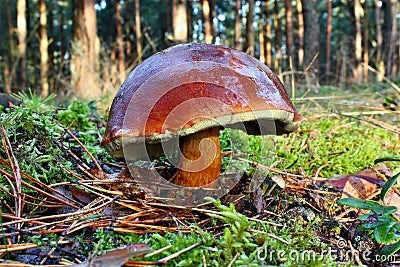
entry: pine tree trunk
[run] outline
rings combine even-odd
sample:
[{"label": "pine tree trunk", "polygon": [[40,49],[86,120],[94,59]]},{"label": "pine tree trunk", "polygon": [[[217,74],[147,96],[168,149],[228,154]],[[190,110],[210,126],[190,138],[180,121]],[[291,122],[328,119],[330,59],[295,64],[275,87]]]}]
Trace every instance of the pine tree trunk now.
[{"label": "pine tree trunk", "polygon": [[99,57],[100,43],[97,35],[96,12],[94,8],[95,0],[73,0],[73,39],[71,61],[71,80],[73,90],[78,97],[84,99],[98,99],[101,95],[101,88],[99,84]]},{"label": "pine tree trunk", "polygon": [[187,13],[187,0],[173,0],[172,16],[173,24],[173,33],[174,41],[177,43],[186,43],[188,40],[188,29],[187,20],[188,22]]},{"label": "pine tree trunk", "polygon": [[[367,16],[364,16],[364,20],[363,27],[364,25],[363,40],[363,73],[362,78],[363,76],[363,83],[367,83],[368,81],[368,76],[369,56],[369,28]],[[366,3],[364,6],[364,10],[365,14],[368,14],[368,11]]]},{"label": "pine tree trunk", "polygon": [[316,7],[318,2],[317,0],[302,0],[303,6],[303,13],[305,24],[305,54],[304,63],[309,70],[309,72],[313,77],[314,80],[313,83],[318,83],[319,75],[319,69],[320,63],[319,59],[320,45],[320,32],[318,19],[318,15]]},{"label": "pine tree trunk", "polygon": [[136,47],[138,60],[138,64],[142,62],[143,51],[142,46],[142,33],[141,29],[140,12],[140,4],[139,0],[135,0],[135,33]]},{"label": "pine tree trunk", "polygon": [[292,1],[290,0],[285,0],[285,5],[286,25],[286,39],[287,59],[287,66],[291,65],[289,63],[290,59],[294,60],[293,59],[294,52],[293,33],[293,14]]},{"label": "pine tree trunk", "polygon": [[386,63],[385,70],[386,75],[390,77],[394,74],[393,69],[396,64],[396,58],[400,55],[396,54],[396,47],[398,40],[397,21],[396,17],[399,9],[399,4],[397,0],[383,0],[384,14],[383,40],[384,62]]},{"label": "pine tree trunk", "polygon": [[116,40],[118,48],[118,76],[121,83],[125,80],[126,77],[125,72],[125,61],[124,44],[123,40],[122,23],[120,0],[116,0],[115,3],[115,9],[116,27],[117,35]]},{"label": "pine tree trunk", "polygon": [[211,15],[210,1],[208,0],[203,0],[202,2],[202,6],[203,20],[205,31],[205,43],[211,44],[212,42],[213,44],[212,26]]},{"label": "pine tree trunk", "polygon": [[5,93],[11,94],[10,93],[12,92],[11,87],[12,82],[15,80],[15,70],[13,73],[10,69],[10,67],[14,61],[14,58],[9,56],[10,55],[14,55],[15,47],[14,49],[13,33],[12,12],[11,4],[11,0],[7,0],[6,2],[7,24],[7,35],[9,47],[9,51],[4,51],[4,72],[3,70],[4,76],[5,85],[4,87]]},{"label": "pine tree trunk", "polygon": [[241,0],[236,0],[235,13],[235,22],[234,39],[234,45],[236,49],[240,50],[240,40],[241,36],[240,21],[240,15],[239,11],[241,7]]},{"label": "pine tree trunk", "polygon": [[380,12],[380,0],[374,0],[374,6],[375,6],[374,10],[375,16],[376,34],[376,43],[377,41],[376,50],[376,67],[378,71],[377,79],[379,83],[380,82],[381,82],[385,73],[384,64],[382,56],[383,45],[382,29],[381,25]]},{"label": "pine tree trunk", "polygon": [[265,63],[265,42],[264,38],[265,34],[263,24],[263,20],[260,20],[259,23],[259,54],[260,52],[259,60],[263,63]]},{"label": "pine tree trunk", "polygon": [[255,49],[254,46],[255,40],[253,23],[254,19],[254,0],[248,0],[249,5],[249,9],[246,18],[246,41],[244,49],[246,53],[250,54],[250,55],[254,56]]},{"label": "pine tree trunk", "polygon": [[363,11],[361,5],[360,0],[355,0],[354,2],[355,26],[356,30],[355,43],[355,59],[354,76],[356,81],[360,83],[362,82],[362,68],[361,64],[362,60],[362,43],[361,16]]},{"label": "pine tree trunk", "polygon": [[325,72],[326,82],[329,83],[330,79],[331,51],[331,44],[332,24],[332,5],[331,0],[326,0],[327,10],[327,16],[326,41],[326,59]]},{"label": "pine tree trunk", "polygon": [[269,7],[269,2],[270,1],[266,0],[265,15],[266,13],[266,34],[265,38],[266,60],[266,65],[271,68],[272,66],[272,53],[271,34],[271,26],[269,18],[270,14]]},{"label": "pine tree trunk", "polygon": [[281,36],[281,33],[279,19],[279,1],[277,0],[275,0],[274,5],[274,21],[275,39],[275,43],[276,57],[274,61],[274,68],[275,72],[280,72],[280,62],[282,58]]},{"label": "pine tree trunk", "polygon": [[302,2],[299,0],[300,1],[296,1],[296,7],[298,19],[298,31],[299,41],[298,60],[298,65],[299,69],[303,69],[304,59],[304,24],[303,9]]},{"label": "pine tree trunk", "polygon": [[45,0],[39,0],[40,27],[40,44],[39,48],[40,52],[40,76],[42,91],[41,89],[41,94],[45,97],[49,95],[48,67],[49,69],[48,62],[49,62],[48,49],[49,45],[47,31],[47,16],[46,5]]},{"label": "pine tree trunk", "polygon": [[26,48],[27,31],[26,8],[26,0],[18,0],[17,3],[17,25],[18,47],[18,53],[20,60],[20,70],[18,71],[20,74],[20,83],[23,87],[27,86],[27,71]]}]

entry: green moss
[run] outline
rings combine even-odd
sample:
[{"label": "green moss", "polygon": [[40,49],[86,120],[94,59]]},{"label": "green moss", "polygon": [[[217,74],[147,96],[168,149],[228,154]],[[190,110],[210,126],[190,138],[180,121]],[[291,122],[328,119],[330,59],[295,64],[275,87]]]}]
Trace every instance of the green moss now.
[{"label": "green moss", "polygon": [[386,130],[357,120],[341,120],[337,118],[329,117],[325,117],[318,120],[310,120],[303,123],[299,132],[292,134],[288,137],[277,136],[277,157],[285,162],[277,166],[284,168],[294,162],[289,170],[302,170],[308,175],[315,175],[318,169],[320,169],[320,176],[328,178],[335,174],[346,174],[358,172],[369,166],[373,166],[373,162],[377,158],[392,155],[397,155],[400,153],[395,149],[397,146],[397,135]]}]

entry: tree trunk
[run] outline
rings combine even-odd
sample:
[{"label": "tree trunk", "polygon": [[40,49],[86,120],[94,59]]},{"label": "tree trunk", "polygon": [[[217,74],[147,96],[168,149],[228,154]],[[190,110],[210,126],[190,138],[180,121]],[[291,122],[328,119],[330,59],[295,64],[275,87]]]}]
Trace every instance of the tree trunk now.
[{"label": "tree trunk", "polygon": [[15,47],[14,49],[13,30],[12,15],[11,0],[7,0],[6,2],[7,24],[7,34],[8,42],[9,46],[8,51],[4,51],[4,72],[3,70],[4,76],[4,81],[5,85],[4,87],[5,93],[9,94],[12,92],[11,87],[12,82],[15,80],[15,77],[11,75],[10,67],[13,63],[15,59],[11,56],[14,55]]},{"label": "tree trunk", "polygon": [[266,61],[265,56],[265,42],[264,38],[265,34],[263,24],[263,20],[260,20],[259,23],[259,60],[263,63],[265,64]]},{"label": "tree trunk", "polygon": [[130,59],[129,57],[132,53],[132,40],[131,35],[133,34],[132,31],[135,28],[131,26],[135,23],[132,23],[131,16],[131,12],[125,12],[125,16],[124,21],[125,19],[124,28],[126,37],[125,44],[125,61]]},{"label": "tree trunk", "polygon": [[241,36],[240,21],[240,15],[239,11],[241,7],[241,0],[236,0],[235,13],[235,23],[234,40],[234,45],[236,49],[240,50],[240,40]]},{"label": "tree trunk", "polygon": [[246,53],[247,53],[253,56],[255,51],[254,44],[255,40],[253,23],[254,19],[254,0],[248,0],[249,5],[249,9],[246,18],[246,41],[244,49]]},{"label": "tree trunk", "polygon": [[100,46],[97,34],[96,16],[96,12],[94,8],[95,0],[73,0],[73,39],[71,61],[71,81],[75,94],[80,98],[89,100],[90,99],[98,99],[102,92],[100,87],[98,78],[99,74],[99,52]]},{"label": "tree trunk", "polygon": [[320,64],[319,63],[320,42],[319,40],[320,36],[320,32],[318,19],[318,15],[316,7],[318,0],[302,0],[303,6],[303,13],[305,24],[305,57],[304,62],[307,67],[315,80],[314,82],[318,83],[319,69]]},{"label": "tree trunk", "polygon": [[298,31],[299,41],[298,60],[298,65],[299,69],[303,69],[304,57],[304,24],[303,9],[302,2],[299,0],[297,2],[296,0],[296,5],[298,20]]},{"label": "tree trunk", "polygon": [[266,65],[271,68],[272,66],[272,53],[271,34],[271,25],[269,19],[270,15],[269,6],[269,2],[270,1],[266,0],[265,14],[266,18],[266,30],[265,43],[265,47],[266,53],[265,51],[266,61]]},{"label": "tree trunk", "polygon": [[135,0],[135,29],[136,43],[136,47],[138,59],[138,63],[141,63],[142,61],[143,52],[142,45],[142,33],[141,29],[140,12],[140,4],[139,0]]},{"label": "tree trunk", "polygon": [[116,40],[118,48],[118,76],[121,83],[125,80],[126,77],[125,72],[125,61],[124,44],[123,40],[122,23],[121,11],[120,0],[116,0],[115,3],[115,7],[116,27],[117,35]]},{"label": "tree trunk", "polygon": [[332,5],[331,0],[326,0],[327,10],[327,16],[326,41],[326,61],[325,70],[326,82],[329,83],[330,79],[331,51],[331,44],[332,24]]},{"label": "tree trunk", "polygon": [[[192,9],[191,5],[192,3],[191,1],[187,1],[186,4],[186,9],[187,15],[186,13],[187,19],[187,42],[192,42],[193,40],[192,35],[193,37],[192,30]],[[212,19],[211,20],[212,22]]]},{"label": "tree trunk", "polygon": [[21,82],[20,84],[24,87],[27,86],[27,71],[26,48],[27,31],[26,8],[26,0],[18,0],[17,3],[17,25],[18,47],[18,53],[20,60],[20,70],[19,70]]},{"label": "tree trunk", "polygon": [[173,0],[172,16],[173,24],[173,33],[174,41],[177,43],[186,43],[188,40],[187,10],[186,11],[187,5],[187,0]]},{"label": "tree trunk", "polygon": [[274,5],[274,21],[275,39],[275,43],[276,57],[274,61],[274,68],[276,72],[281,72],[279,71],[280,67],[280,62],[282,58],[281,36],[281,33],[279,19],[279,1],[277,0],[275,0]]},{"label": "tree trunk", "polygon": [[354,76],[356,81],[360,83],[362,82],[362,68],[361,64],[362,60],[362,39],[361,18],[363,11],[360,1],[361,0],[355,0],[354,2],[355,26],[356,30],[355,43],[355,59]]},{"label": "tree trunk", "polygon": [[287,66],[291,65],[289,63],[290,59],[294,60],[293,59],[294,52],[293,31],[293,12],[292,1],[290,0],[285,0],[285,5],[286,25],[286,44]]},{"label": "tree trunk", "polygon": [[49,91],[48,70],[48,61],[49,63],[48,48],[49,44],[48,40],[47,29],[46,30],[47,24],[46,5],[45,0],[39,0],[40,27],[40,44],[39,48],[40,52],[40,76],[42,91],[41,89],[41,94],[45,97],[49,95]]},{"label": "tree trunk", "polygon": [[[64,15],[61,7],[58,7],[59,9],[58,21],[59,25],[58,29],[60,33],[59,38],[60,45],[59,68],[57,76],[58,76],[55,81],[55,87],[53,90],[58,93],[65,95],[65,91],[66,89],[64,85],[61,81],[64,76],[65,65],[65,61],[64,59],[66,51],[66,46],[65,36],[63,32],[64,22]],[[60,88],[57,87],[59,86]]]},{"label": "tree trunk", "polygon": [[378,71],[377,79],[379,83],[380,82],[382,81],[385,73],[384,62],[382,57],[383,43],[382,31],[380,15],[380,0],[374,0],[374,6],[375,6],[374,10],[375,16],[376,34],[376,43],[377,41],[376,50],[376,67]]},{"label": "tree trunk", "polygon": [[171,43],[171,41],[170,37],[172,33],[172,17],[171,19],[172,14],[171,5],[171,1],[169,0],[165,0],[166,6],[166,18],[160,17],[160,23],[166,23],[166,32],[162,33],[163,35],[162,37],[164,41],[163,48],[169,47]]},{"label": "tree trunk", "polygon": [[203,0],[202,3],[202,9],[203,17],[205,32],[205,43],[211,44],[213,41],[212,28],[213,24],[211,18],[211,13],[210,0]]},{"label": "tree trunk", "polygon": [[[364,21],[363,26],[364,24],[363,41],[363,76],[362,74],[363,79],[363,83],[367,83],[368,81],[368,76],[369,56],[369,29],[368,20],[367,16],[364,16]],[[368,14],[368,6],[366,3],[364,6],[364,13],[367,14]]]},{"label": "tree trunk", "polygon": [[396,52],[396,44],[398,41],[398,37],[396,17],[398,10],[398,6],[399,4],[397,0],[383,0],[384,19],[383,36],[383,40],[384,48],[383,46],[384,56],[384,62],[386,63],[385,70],[387,76],[391,77],[393,73],[393,68],[395,64]]}]

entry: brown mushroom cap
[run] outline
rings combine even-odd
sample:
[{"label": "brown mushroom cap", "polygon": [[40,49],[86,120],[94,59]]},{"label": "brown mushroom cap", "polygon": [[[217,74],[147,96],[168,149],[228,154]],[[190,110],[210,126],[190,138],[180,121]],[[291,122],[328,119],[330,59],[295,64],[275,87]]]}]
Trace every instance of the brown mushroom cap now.
[{"label": "brown mushroom cap", "polygon": [[122,141],[124,137],[124,145],[137,142],[156,143],[167,139],[171,133],[183,136],[220,125],[228,127],[243,122],[248,133],[255,134],[260,134],[259,122],[263,120],[274,121],[276,127],[272,133],[281,134],[291,132],[298,128],[301,118],[291,102],[283,85],[274,73],[266,66],[254,58],[238,50],[216,45],[192,43],[174,46],[152,56],[136,67],[130,74],[119,90],[112,104],[107,128],[102,144],[117,158],[123,158]]}]

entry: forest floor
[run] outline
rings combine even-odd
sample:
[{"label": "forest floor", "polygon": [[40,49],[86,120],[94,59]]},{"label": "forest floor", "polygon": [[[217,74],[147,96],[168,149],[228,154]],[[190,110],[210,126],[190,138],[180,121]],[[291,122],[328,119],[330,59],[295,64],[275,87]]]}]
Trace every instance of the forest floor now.
[{"label": "forest floor", "polygon": [[[152,266],[156,265],[177,266],[352,266],[356,265],[377,266],[399,266],[400,230],[400,192],[397,187],[397,175],[400,171],[399,116],[399,94],[397,85],[382,83],[345,88],[329,86],[302,92],[296,91],[295,104],[303,119],[300,129],[289,135],[272,137],[250,137],[227,130],[221,134],[222,150],[229,160],[234,160],[245,172],[238,185],[227,195],[218,200],[207,199],[207,203],[195,207],[173,206],[148,195],[137,186],[124,163],[117,162],[99,145],[106,123],[105,115],[91,103],[75,101],[64,107],[54,103],[54,99],[45,99],[32,95],[23,96],[23,105],[9,109],[1,115],[0,184],[1,209],[0,230],[0,266],[7,266]],[[252,174],[257,166],[268,171],[265,181],[255,192],[246,192],[246,181]],[[266,142],[274,142],[274,156],[272,160],[260,154]],[[162,171],[168,170],[168,162],[160,161],[150,167]],[[225,139],[231,136],[245,140],[237,147]]]}]

